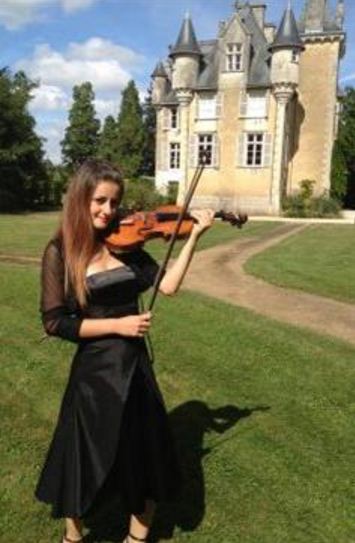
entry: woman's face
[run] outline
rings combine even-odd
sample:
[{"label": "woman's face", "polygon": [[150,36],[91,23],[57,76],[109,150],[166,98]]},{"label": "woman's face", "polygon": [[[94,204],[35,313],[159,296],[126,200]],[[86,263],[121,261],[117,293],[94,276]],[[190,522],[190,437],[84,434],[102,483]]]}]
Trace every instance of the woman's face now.
[{"label": "woman's face", "polygon": [[90,207],[90,213],[93,225],[95,229],[105,229],[116,214],[118,206],[120,202],[120,187],[115,183],[111,181],[100,181],[97,186],[92,196]]}]

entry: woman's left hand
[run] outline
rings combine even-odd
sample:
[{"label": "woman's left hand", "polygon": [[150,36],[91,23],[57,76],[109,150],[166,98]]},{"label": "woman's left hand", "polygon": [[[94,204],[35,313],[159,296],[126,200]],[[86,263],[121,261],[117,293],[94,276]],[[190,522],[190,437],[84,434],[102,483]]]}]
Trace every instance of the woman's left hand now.
[{"label": "woman's left hand", "polygon": [[197,221],[193,227],[192,233],[199,235],[201,234],[209,228],[210,228],[213,223],[215,212],[211,209],[204,209],[202,210],[191,210],[190,215]]}]

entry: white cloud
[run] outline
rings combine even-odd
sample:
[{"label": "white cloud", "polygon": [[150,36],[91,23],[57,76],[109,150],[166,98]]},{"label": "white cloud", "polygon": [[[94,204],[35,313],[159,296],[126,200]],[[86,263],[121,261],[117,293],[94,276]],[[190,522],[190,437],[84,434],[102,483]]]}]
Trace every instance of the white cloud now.
[{"label": "white cloud", "polygon": [[56,86],[52,85],[41,85],[32,92],[33,98],[31,104],[31,108],[33,112],[40,111],[52,111],[68,107],[69,103],[69,98],[67,93],[62,89]]},{"label": "white cloud", "polygon": [[[142,63],[142,57],[131,50],[114,44],[108,40],[104,40],[100,38],[93,38],[81,44],[73,43],[68,46],[68,50],[63,54],[51,48],[48,44],[44,44],[36,46],[33,56],[18,62],[15,68],[24,70],[29,76],[47,85],[69,88],[86,81],[91,81],[96,91],[120,91],[132,77],[128,69],[128,63],[132,71]],[[114,56],[110,57],[112,52]]]},{"label": "white cloud", "polygon": [[0,23],[4,24],[9,29],[15,29],[31,22],[39,17],[39,10],[47,4],[48,4],[48,0],[1,0],[0,5]]},{"label": "white cloud", "polygon": [[[82,43],[70,43],[64,52],[57,51],[48,44],[37,45],[31,57],[16,62],[15,70],[24,70],[30,78],[39,82],[39,87],[33,91],[33,99],[30,107],[38,122],[38,132],[48,140],[45,146],[48,156],[57,163],[60,158],[60,142],[63,138],[68,112],[72,102],[72,86],[91,80],[95,93],[95,108],[98,117],[102,120],[108,115],[117,116],[121,97],[121,92],[136,71],[140,71],[143,67],[144,58],[133,50],[99,37],[93,37]],[[140,98],[143,93],[139,90]]]},{"label": "white cloud", "polygon": [[82,9],[89,7],[94,4],[97,0],[61,0],[61,4],[64,10],[65,11],[69,13],[73,12],[77,10]]},{"label": "white cloud", "polygon": [[99,0],[0,0],[0,24],[3,24],[8,30],[14,30],[22,26],[43,18],[44,14],[44,8],[59,6],[67,13],[71,13],[77,10],[89,7]]},{"label": "white cloud", "polygon": [[345,76],[340,79],[340,83],[342,84],[347,82],[350,81],[355,80],[355,73],[351,74]]}]

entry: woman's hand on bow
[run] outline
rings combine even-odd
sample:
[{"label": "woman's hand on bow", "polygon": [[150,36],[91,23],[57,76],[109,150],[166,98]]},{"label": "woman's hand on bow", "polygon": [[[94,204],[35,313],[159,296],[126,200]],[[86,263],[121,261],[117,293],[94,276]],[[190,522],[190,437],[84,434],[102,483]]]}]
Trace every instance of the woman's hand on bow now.
[{"label": "woman's hand on bow", "polygon": [[152,316],[150,312],[146,312],[138,315],[132,315],[116,319],[115,330],[116,334],[128,337],[143,337],[148,331],[151,325],[151,320]]}]

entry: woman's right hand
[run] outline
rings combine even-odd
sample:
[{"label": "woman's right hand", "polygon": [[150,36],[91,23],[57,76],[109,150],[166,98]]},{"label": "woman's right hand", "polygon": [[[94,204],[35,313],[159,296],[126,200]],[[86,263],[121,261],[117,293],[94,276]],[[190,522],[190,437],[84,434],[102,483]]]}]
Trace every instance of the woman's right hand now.
[{"label": "woman's right hand", "polygon": [[151,319],[152,317],[151,312],[147,312],[137,315],[132,315],[116,319],[115,329],[115,333],[119,335],[130,337],[143,337],[149,329],[151,325]]}]

